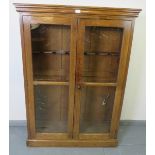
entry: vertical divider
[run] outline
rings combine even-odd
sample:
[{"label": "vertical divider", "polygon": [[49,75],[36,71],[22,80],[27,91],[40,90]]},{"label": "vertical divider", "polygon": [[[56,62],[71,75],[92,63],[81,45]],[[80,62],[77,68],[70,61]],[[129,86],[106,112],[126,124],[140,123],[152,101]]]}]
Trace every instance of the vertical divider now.
[{"label": "vertical divider", "polygon": [[78,32],[77,41],[77,56],[76,60],[77,58],[76,67],[76,83],[77,87],[76,85],[75,97],[75,101],[74,116],[74,132],[73,136],[76,140],[77,139],[79,138],[79,134],[80,118],[80,100],[81,88],[79,89],[77,89],[79,84],[80,84],[81,80],[82,69],[83,65],[83,59],[84,43],[84,31],[85,33],[84,24],[83,26],[80,20],[81,19],[78,19],[77,34]]},{"label": "vertical divider", "polygon": [[69,110],[68,117],[69,119],[68,124],[69,134],[69,138],[73,138],[74,121],[73,118],[74,120],[74,108],[75,110],[74,104],[75,100],[74,102],[75,86],[75,76],[76,60],[76,42],[77,32],[76,34],[77,26],[77,19],[73,17],[72,19],[71,28],[71,42],[70,59],[70,70],[69,91]]}]

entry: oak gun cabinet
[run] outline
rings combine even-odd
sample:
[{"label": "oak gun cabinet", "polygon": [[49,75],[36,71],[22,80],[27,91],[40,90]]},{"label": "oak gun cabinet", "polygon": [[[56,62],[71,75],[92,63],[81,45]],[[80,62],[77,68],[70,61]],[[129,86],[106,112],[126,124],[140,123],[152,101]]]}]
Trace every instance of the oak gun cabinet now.
[{"label": "oak gun cabinet", "polygon": [[25,89],[28,133],[28,138],[27,142],[28,146],[114,146],[118,145],[117,136],[125,86],[129,61],[134,25],[135,19],[141,10],[139,9],[116,8],[69,6],[54,5],[32,4],[15,4],[16,9],[20,14],[20,20],[22,47]]}]

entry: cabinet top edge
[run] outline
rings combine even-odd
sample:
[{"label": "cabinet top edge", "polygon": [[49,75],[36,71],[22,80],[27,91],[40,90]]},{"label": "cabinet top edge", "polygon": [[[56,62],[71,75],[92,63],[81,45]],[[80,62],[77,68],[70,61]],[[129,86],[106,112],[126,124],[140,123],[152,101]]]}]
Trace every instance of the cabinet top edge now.
[{"label": "cabinet top edge", "polygon": [[18,3],[12,3],[15,5],[17,13],[18,12],[35,12],[42,13],[40,12],[47,13],[54,13],[52,12],[59,13],[68,13],[72,14],[75,13],[75,10],[80,10],[81,12],[79,13],[88,14],[99,14],[114,15],[118,16],[117,15],[137,17],[141,10],[143,9],[129,8],[125,8],[107,7],[100,7],[84,6],[80,6],[64,5],[60,5],[42,4]]}]

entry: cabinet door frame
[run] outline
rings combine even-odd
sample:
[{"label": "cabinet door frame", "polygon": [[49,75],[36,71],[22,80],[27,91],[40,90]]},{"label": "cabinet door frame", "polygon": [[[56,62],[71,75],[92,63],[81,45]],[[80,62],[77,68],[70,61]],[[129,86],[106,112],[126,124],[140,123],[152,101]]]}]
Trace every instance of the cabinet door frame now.
[{"label": "cabinet door frame", "polygon": [[[76,20],[71,17],[67,17],[58,15],[50,16],[40,16],[42,17],[36,16],[24,16],[20,15],[20,20],[22,39],[23,37],[22,42],[23,52],[22,50],[23,61],[24,77],[26,105],[27,115],[28,136],[29,139],[71,139],[73,135],[73,119],[74,99],[74,95],[75,79],[76,49],[76,31],[77,24]],[[38,133],[36,132],[35,121],[35,106],[34,99],[33,84],[34,86],[33,78],[32,59],[31,32],[30,28],[30,24],[56,24],[69,25],[71,29],[71,33],[70,54],[70,67],[69,65],[70,70],[69,74],[70,74],[68,86],[69,86],[69,90],[68,117],[68,132],[66,133]],[[52,85],[63,85],[63,82],[52,82]]]},{"label": "cabinet door frame", "polygon": [[[76,139],[115,139],[118,131],[120,115],[122,106],[123,99],[126,80],[129,61],[130,53],[130,48],[132,39],[132,35],[133,31],[134,21],[130,20],[126,20],[100,19],[82,19],[82,18],[78,20],[78,29],[77,50],[77,55],[76,76],[76,86],[75,105],[74,118],[74,122],[76,122],[74,125],[74,133],[73,137]],[[81,80],[82,74],[82,70],[84,66],[83,62],[84,58],[84,53],[83,55],[84,49],[84,41],[85,27],[88,26],[97,26],[108,27],[121,28],[123,29],[123,33],[121,49],[119,66],[117,78],[117,82],[115,83],[105,83],[99,82],[101,83],[87,82],[82,82]],[[101,87],[107,86],[112,87],[116,87],[114,102],[112,116],[111,122],[110,131],[109,133],[80,133],[79,129],[80,123],[80,103],[81,91],[80,89],[83,85],[88,86],[103,86]]]}]

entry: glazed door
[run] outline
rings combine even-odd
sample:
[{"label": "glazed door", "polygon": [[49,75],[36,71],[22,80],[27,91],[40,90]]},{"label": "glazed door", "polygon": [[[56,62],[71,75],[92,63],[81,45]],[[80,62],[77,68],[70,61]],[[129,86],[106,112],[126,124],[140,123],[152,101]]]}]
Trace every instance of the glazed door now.
[{"label": "glazed door", "polygon": [[43,139],[65,139],[72,138],[73,128],[73,111],[74,101],[75,69],[75,61],[76,45],[74,32],[75,26],[75,21],[68,17],[67,18],[59,16],[48,17],[26,16],[23,17],[24,27],[24,36],[25,58],[27,83],[28,87],[27,93],[28,97],[28,108],[27,106],[30,133],[29,134],[30,138]]},{"label": "glazed door", "polygon": [[74,137],[78,139],[99,139],[114,138],[115,133],[117,128],[116,125],[118,122],[119,117],[118,113],[121,106],[121,95],[124,83],[123,77],[125,72],[128,52],[128,47],[127,47],[129,40],[129,31],[131,27],[131,23],[129,21],[113,20],[105,20],[85,19],[81,19],[78,23],[78,39],[77,54],[76,91],[76,108],[75,116]]}]

